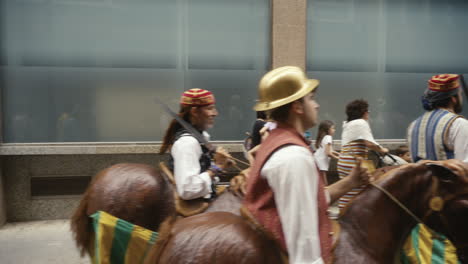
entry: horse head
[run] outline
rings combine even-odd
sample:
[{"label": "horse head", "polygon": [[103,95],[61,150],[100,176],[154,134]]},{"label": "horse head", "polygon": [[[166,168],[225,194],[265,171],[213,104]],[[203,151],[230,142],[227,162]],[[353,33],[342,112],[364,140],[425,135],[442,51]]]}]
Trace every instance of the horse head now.
[{"label": "horse head", "polygon": [[404,165],[389,171],[382,170],[378,175],[373,175],[376,180],[351,202],[340,220],[342,230],[339,243],[335,249],[336,263],[348,263],[351,259],[359,262],[374,263],[382,263],[398,255],[399,249],[412,229],[419,221],[425,224],[433,230],[443,234],[449,238],[458,249],[459,259],[466,259],[467,254],[465,245],[468,241],[468,227],[464,225],[468,218],[468,164],[455,160],[445,161],[424,161],[413,164]]},{"label": "horse head", "polygon": [[457,249],[457,253],[460,260],[465,264],[468,260],[468,227],[466,223],[468,219],[468,164],[457,160],[446,160],[448,161],[424,162],[432,174],[433,181],[432,182],[431,195],[428,206],[428,211],[424,217],[424,221],[435,230],[440,232],[447,236]]}]

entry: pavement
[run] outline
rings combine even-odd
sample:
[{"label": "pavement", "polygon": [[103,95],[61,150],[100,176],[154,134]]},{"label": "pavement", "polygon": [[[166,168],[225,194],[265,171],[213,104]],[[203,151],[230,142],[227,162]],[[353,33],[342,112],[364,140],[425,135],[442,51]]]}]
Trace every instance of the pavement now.
[{"label": "pavement", "polygon": [[0,264],[53,264],[57,263],[66,264],[78,264],[91,263],[88,257],[81,258],[72,238],[69,224],[69,220],[51,220],[47,221],[42,221],[22,222],[8,223],[0,228]]},{"label": "pavement", "polygon": [[[72,234],[70,230],[69,220],[50,220],[46,221],[37,221],[8,223],[0,228],[0,264],[54,264],[58,263],[63,264],[87,264],[91,263],[88,256],[81,258],[72,238]],[[331,218],[337,218],[339,210],[335,205],[329,208]]]}]

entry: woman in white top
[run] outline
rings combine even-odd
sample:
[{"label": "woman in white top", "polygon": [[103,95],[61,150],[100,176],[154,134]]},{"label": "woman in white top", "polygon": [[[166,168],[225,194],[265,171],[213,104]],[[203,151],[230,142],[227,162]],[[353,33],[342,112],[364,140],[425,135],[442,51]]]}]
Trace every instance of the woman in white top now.
[{"label": "woman in white top", "polygon": [[329,168],[329,164],[330,158],[339,159],[339,153],[333,150],[332,144],[333,140],[333,136],[335,132],[335,126],[333,122],[329,120],[325,120],[320,123],[318,130],[318,133],[315,145],[317,150],[314,154],[316,161],[316,163],[320,171],[321,176],[323,179],[325,185],[328,185],[327,178],[327,172]]},{"label": "woman in white top", "polygon": [[[383,154],[388,153],[388,149],[381,146],[375,140],[368,122],[369,118],[369,105],[367,101],[362,99],[358,99],[347,104],[346,109],[347,120],[343,124],[343,128],[341,140],[342,146],[339,159],[337,165],[337,169],[340,179],[348,176],[352,169],[356,165],[357,157],[361,157],[364,161],[368,160],[368,150],[373,150]],[[365,188],[360,186],[359,188],[355,188],[340,198],[339,203],[340,211],[344,209],[351,200]]]}]

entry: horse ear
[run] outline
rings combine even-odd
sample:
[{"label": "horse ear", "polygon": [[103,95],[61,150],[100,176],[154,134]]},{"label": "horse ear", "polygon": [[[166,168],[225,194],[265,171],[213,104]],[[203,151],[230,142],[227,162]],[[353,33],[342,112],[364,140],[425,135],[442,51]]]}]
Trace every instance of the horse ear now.
[{"label": "horse ear", "polygon": [[456,181],[457,177],[457,175],[450,169],[444,166],[438,164],[432,163],[427,163],[426,166],[432,171],[433,175],[434,175],[439,178],[442,182],[448,183],[452,183]]}]

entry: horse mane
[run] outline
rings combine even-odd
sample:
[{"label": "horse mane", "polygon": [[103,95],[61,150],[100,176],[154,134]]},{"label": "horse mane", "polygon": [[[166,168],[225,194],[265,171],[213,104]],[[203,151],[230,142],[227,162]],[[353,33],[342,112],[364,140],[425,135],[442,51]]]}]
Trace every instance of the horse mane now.
[{"label": "horse mane", "polygon": [[150,252],[148,255],[145,259],[144,264],[150,264],[159,263],[159,260],[164,249],[171,238],[172,236],[172,229],[176,220],[176,216],[169,216],[161,225],[158,231],[158,237],[155,244],[151,247]]},{"label": "horse mane", "polygon": [[[388,172],[392,171],[392,170],[402,166],[403,165],[396,165],[394,166],[388,166],[382,167],[377,169],[372,173],[373,181],[374,182],[380,181],[387,177],[389,174]],[[345,207],[341,209],[340,216],[344,216],[350,206],[354,201],[357,198],[366,190],[370,188],[372,186],[368,183],[358,194],[351,199]]]}]

